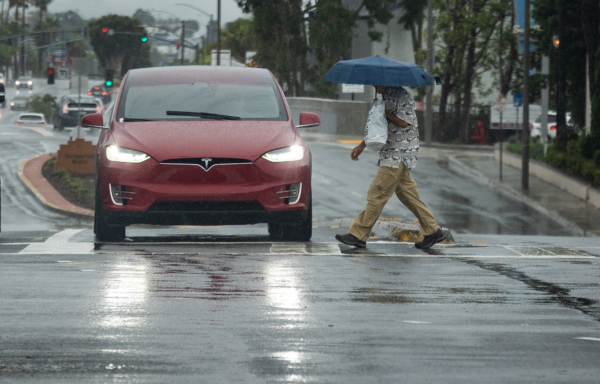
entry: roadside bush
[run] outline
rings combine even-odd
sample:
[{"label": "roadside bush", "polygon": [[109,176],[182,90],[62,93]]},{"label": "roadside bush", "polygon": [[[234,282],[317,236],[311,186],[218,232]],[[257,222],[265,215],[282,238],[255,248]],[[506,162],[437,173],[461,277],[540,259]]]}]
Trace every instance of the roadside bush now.
[{"label": "roadside bush", "polygon": [[69,173],[63,168],[60,168],[56,170],[55,174],[59,175],[63,180],[71,192],[76,193],[81,199],[87,193],[89,192],[87,188],[84,187],[82,181],[78,178],[73,176]]},{"label": "roadside bush", "polygon": [[[584,148],[589,144],[585,142],[590,139],[577,138],[579,139],[569,141],[565,151],[560,151],[555,144],[549,145],[545,157],[543,153],[543,144],[533,138],[530,144],[530,158],[536,160],[542,161],[556,168],[563,169],[566,173],[579,176],[595,186],[600,186],[600,150],[595,151],[591,157],[587,158],[583,155]],[[522,154],[522,146],[518,137],[514,136],[509,139],[506,147],[508,151],[518,154]]]},{"label": "roadside bush", "polygon": [[53,115],[53,105],[57,98],[49,94],[45,94],[43,97],[38,95],[33,95],[28,98],[28,107],[30,111],[44,114],[46,121],[51,122]]}]

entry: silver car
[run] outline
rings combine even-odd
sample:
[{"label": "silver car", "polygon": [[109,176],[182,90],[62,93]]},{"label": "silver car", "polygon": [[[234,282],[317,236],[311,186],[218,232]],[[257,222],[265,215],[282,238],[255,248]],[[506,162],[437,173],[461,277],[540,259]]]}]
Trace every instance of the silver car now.
[{"label": "silver car", "polygon": [[27,98],[23,96],[15,96],[10,103],[11,111],[14,110],[23,110],[27,109]]}]

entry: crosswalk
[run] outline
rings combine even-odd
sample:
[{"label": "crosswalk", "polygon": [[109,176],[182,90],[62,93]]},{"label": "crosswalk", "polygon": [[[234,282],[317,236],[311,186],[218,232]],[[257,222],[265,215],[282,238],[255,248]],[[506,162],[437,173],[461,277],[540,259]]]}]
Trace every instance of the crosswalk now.
[{"label": "crosswalk", "polygon": [[429,250],[424,251],[415,248],[413,243],[386,241],[370,241],[367,248],[361,249],[346,246],[336,242],[279,242],[267,241],[263,238],[253,241],[169,241],[169,238],[129,238],[123,243],[97,243],[85,240],[93,238],[89,229],[73,228],[53,233],[49,232],[47,237],[30,238],[29,241],[11,241],[5,238],[0,238],[0,256],[19,255],[86,255],[95,254],[102,255],[119,253],[165,255],[215,256],[223,255],[244,256],[248,255],[299,256],[343,256],[366,257],[455,258],[522,258],[545,259],[597,259],[600,255],[600,248],[575,248],[551,246],[520,246],[484,244],[439,244]]}]

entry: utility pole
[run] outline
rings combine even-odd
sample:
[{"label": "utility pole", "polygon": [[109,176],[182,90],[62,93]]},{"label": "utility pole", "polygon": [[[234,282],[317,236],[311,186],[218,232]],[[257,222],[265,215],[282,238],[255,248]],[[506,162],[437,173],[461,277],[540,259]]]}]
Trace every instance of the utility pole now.
[{"label": "utility pole", "polygon": [[566,79],[564,47],[565,35],[565,24],[564,15],[565,11],[565,0],[558,0],[558,27],[559,31],[558,40],[558,45],[556,49],[556,61],[557,83],[557,137],[557,141],[559,149],[565,150],[567,133],[566,130]]},{"label": "utility pole", "polygon": [[184,65],[184,61],[185,37],[185,21],[182,21],[182,25],[181,44],[181,65]]},{"label": "utility pole", "polygon": [[529,100],[530,92],[529,88],[530,82],[530,75],[529,77],[530,66],[530,0],[525,0],[524,41],[523,72],[524,76],[523,97],[522,149],[522,188],[525,192],[529,190],[529,141],[530,137],[529,120]]},{"label": "utility pole", "polygon": [[217,66],[220,66],[221,43],[221,0],[218,0],[217,21]]},{"label": "utility pole", "polygon": [[[25,42],[26,38],[25,35],[22,39],[23,44],[21,46],[21,51],[22,75],[24,76],[26,72],[25,63]],[[22,14],[22,27],[24,31],[25,17],[26,7],[26,3],[24,2],[23,1]]]},{"label": "utility pole", "polygon": [[[427,71],[429,75],[433,75],[433,19],[432,4],[433,0],[428,0],[427,27]],[[432,142],[433,114],[432,98],[434,82],[432,78],[432,85],[426,87],[426,102],[425,135],[425,142],[429,144]]]}]

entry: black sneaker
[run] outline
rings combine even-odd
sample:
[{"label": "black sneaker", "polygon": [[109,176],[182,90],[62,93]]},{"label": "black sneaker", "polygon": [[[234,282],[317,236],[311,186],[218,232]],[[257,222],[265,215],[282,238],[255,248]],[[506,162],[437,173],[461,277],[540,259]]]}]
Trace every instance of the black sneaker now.
[{"label": "black sneaker", "polygon": [[445,240],[445,236],[442,231],[439,227],[438,230],[432,234],[427,236],[424,236],[424,239],[420,242],[415,243],[415,247],[421,249],[428,249],[433,246],[433,245],[442,241]]},{"label": "black sneaker", "polygon": [[366,242],[360,240],[353,235],[352,234],[340,235],[339,234],[334,237],[338,240],[338,241],[342,243],[360,248],[365,248],[366,246]]}]

